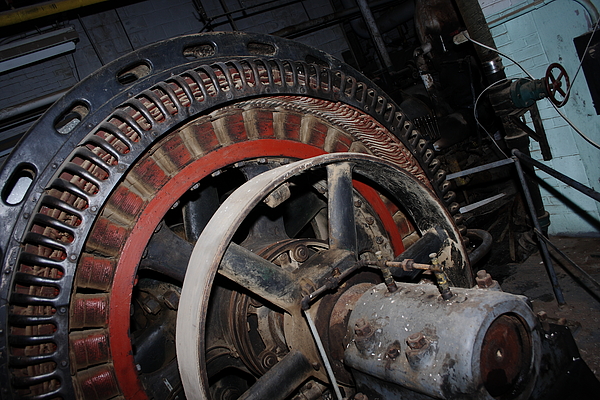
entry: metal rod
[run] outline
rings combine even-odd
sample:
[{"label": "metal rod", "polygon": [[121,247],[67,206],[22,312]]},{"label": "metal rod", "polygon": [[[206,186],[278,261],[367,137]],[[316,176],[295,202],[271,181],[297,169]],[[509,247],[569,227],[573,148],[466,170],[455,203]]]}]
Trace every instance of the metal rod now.
[{"label": "metal rod", "polygon": [[334,391],[338,400],[343,400],[343,398],[339,387],[329,361],[318,332],[316,327],[308,311],[304,311],[304,314],[307,320],[310,329],[316,343],[327,372],[327,374],[333,386]]},{"label": "metal rod", "polygon": [[83,21],[79,15],[77,15],[78,20],[80,24],[83,29],[85,34],[89,41],[97,57],[101,63],[102,67],[106,64],[103,59],[97,47],[87,29]]},{"label": "metal rod", "polygon": [[373,15],[366,0],[357,0],[358,5],[360,9],[368,29],[371,35],[380,56],[385,66],[388,70],[392,69],[393,64],[385,46],[383,39],[379,30],[377,26]]},{"label": "metal rod", "polygon": [[565,175],[564,175],[557,171],[528,156],[517,150],[513,150],[513,154],[521,160],[533,165],[548,174],[572,187],[575,189],[599,202],[600,202],[600,193],[589,187],[584,185]]},{"label": "metal rod", "polygon": [[460,208],[459,211],[461,213],[465,213],[473,210],[490,203],[505,196],[505,193],[500,193],[500,194],[493,196],[489,198],[485,199],[479,201]]},{"label": "metal rod", "polygon": [[590,275],[572,260],[563,252],[547,238],[539,231],[536,228],[534,231],[538,237],[545,241],[549,245],[559,254],[575,268],[591,282],[596,288],[600,290],[600,283],[597,281]]},{"label": "metal rod", "polygon": [[309,361],[300,351],[293,349],[254,383],[251,387],[238,398],[238,400],[262,399],[277,400],[282,400],[287,398],[310,376],[313,369]]},{"label": "metal rod", "polygon": [[219,2],[224,11],[227,15],[227,18],[233,30],[236,31],[238,30],[236,25],[234,21],[224,0],[219,0]]},{"label": "metal rod", "polygon": [[[543,239],[542,241],[538,241],[542,257],[546,270],[551,282],[555,296],[559,305],[564,305],[566,303],[555,272],[552,261],[549,254],[546,243]],[[519,158],[515,155],[514,159],[519,177],[529,210],[531,219],[532,219],[535,229],[541,232],[541,228],[538,221],[537,216],[530,193]],[[513,150],[513,155],[519,151],[517,150]]]},{"label": "metal rod", "polygon": [[448,174],[446,177],[447,180],[449,180],[464,176],[475,173],[491,169],[510,164],[514,163],[513,159],[508,158],[490,163],[480,166],[467,169],[456,173]]},{"label": "metal rod", "polygon": [[47,107],[51,105],[62,96],[71,88],[52,93],[35,99],[9,107],[0,110],[0,122],[16,118],[24,114],[26,114],[35,110]]}]

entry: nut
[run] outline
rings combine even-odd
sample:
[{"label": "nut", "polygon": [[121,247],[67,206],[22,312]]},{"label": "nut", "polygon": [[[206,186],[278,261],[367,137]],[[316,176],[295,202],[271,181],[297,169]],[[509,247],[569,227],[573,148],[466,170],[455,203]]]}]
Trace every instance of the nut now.
[{"label": "nut", "polygon": [[491,275],[484,270],[481,270],[477,272],[477,274],[476,281],[479,288],[487,288],[492,286],[493,285],[493,281]]},{"label": "nut", "polygon": [[358,319],[355,325],[355,333],[357,337],[364,337],[368,336],[372,333],[372,329],[368,322],[366,322],[363,318],[359,318],[361,319]]},{"label": "nut", "polygon": [[180,297],[179,293],[175,291],[171,290],[168,290],[163,296],[164,302],[169,308],[173,310],[177,310],[178,308]]},{"label": "nut", "polygon": [[428,344],[428,341],[422,333],[423,332],[412,333],[407,339],[406,342],[409,347],[414,350],[418,350],[423,348],[424,347]]},{"label": "nut", "polygon": [[548,317],[547,313],[544,311],[539,311],[537,314],[539,320],[542,322],[546,321]]}]

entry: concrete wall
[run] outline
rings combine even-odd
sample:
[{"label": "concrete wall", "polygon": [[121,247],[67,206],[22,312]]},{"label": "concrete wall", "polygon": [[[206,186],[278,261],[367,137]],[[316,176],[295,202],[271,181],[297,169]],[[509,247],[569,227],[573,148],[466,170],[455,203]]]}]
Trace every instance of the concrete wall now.
[{"label": "concrete wall", "polygon": [[[549,63],[560,62],[573,79],[580,62],[572,39],[592,30],[595,22],[578,2],[571,0],[547,0],[541,4],[530,0],[479,0],[485,15],[492,28],[492,34],[499,50],[517,61],[536,78],[543,78]],[[600,151],[581,138],[554,109],[547,100],[541,100],[538,104],[554,159],[545,164],[600,192]],[[547,186],[542,192],[545,206],[551,216],[550,233],[574,235],[587,234],[600,235],[600,204],[542,172],[537,173]],[[575,125],[596,143],[600,143],[600,117],[596,113],[584,75],[581,71],[575,80],[569,101],[561,110]],[[510,77],[526,77],[518,67],[505,58],[506,74]],[[533,141],[532,150],[534,158],[543,161],[538,144]],[[500,19],[512,12],[519,16],[510,20]],[[592,0],[594,6],[600,9],[600,0]]]}]

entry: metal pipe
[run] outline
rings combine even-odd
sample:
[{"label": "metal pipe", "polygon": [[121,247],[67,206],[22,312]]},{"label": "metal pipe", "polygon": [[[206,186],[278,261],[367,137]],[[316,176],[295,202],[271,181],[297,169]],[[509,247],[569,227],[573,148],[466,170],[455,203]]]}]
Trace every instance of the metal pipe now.
[{"label": "metal pipe", "polygon": [[492,242],[493,241],[492,236],[489,232],[479,229],[467,229],[466,233],[467,237],[471,238],[474,237],[482,241],[482,243],[469,254],[469,260],[471,265],[475,264],[488,254],[491,248]]},{"label": "metal pipe", "polygon": [[[542,258],[552,285],[555,296],[559,305],[564,305],[566,303],[553,266],[545,241],[538,241]],[[513,152],[515,163],[521,184],[526,200],[534,227],[538,232],[542,232],[536,213],[536,212],[528,185],[526,181],[519,157],[516,154],[520,152],[516,148]]]},{"label": "metal pipe", "polygon": [[[383,34],[395,28],[399,25],[414,17],[415,11],[415,4],[413,0],[408,0],[398,5],[394,5],[394,7],[381,14],[377,19],[378,27]],[[357,19],[350,21],[353,31],[362,38],[367,39],[371,36],[365,24],[360,19]],[[353,9],[355,4],[354,0],[342,0],[343,7],[347,10]],[[369,7],[373,10],[376,6],[376,2],[370,2]]]},{"label": "metal pipe", "polygon": [[286,355],[272,368],[268,371],[253,385],[237,400],[261,399],[278,400],[282,400],[294,392],[310,375],[313,369],[309,361],[300,351],[293,349]]},{"label": "metal pipe", "polygon": [[236,31],[238,30],[236,25],[234,21],[224,0],[219,0],[219,2],[225,14],[226,13],[227,14],[227,18],[233,30]]},{"label": "metal pipe", "polygon": [[62,1],[52,1],[48,2],[21,8],[14,10],[0,13],[0,27],[12,25],[59,13],[106,1],[108,0],[64,0]]},{"label": "metal pipe", "polygon": [[389,70],[393,68],[393,64],[385,46],[385,44],[376,23],[373,15],[366,0],[357,0],[358,5],[367,26],[380,56],[385,66]]},{"label": "metal pipe", "polygon": [[71,88],[49,94],[14,106],[5,108],[0,111],[0,123],[7,120],[16,118],[22,115],[41,108],[47,107],[51,105],[65,94]]},{"label": "metal pipe", "polygon": [[[464,21],[470,36],[476,40],[492,48],[496,48],[492,35],[489,29],[479,3],[477,1],[469,0],[456,0],[456,3]],[[496,53],[481,47],[476,47],[475,49],[482,63],[496,58]]]}]

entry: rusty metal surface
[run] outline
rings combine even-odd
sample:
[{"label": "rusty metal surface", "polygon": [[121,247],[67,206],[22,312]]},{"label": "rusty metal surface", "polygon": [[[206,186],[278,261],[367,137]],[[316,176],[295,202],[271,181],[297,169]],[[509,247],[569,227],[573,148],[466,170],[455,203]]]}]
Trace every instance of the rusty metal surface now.
[{"label": "rusty metal surface", "polygon": [[[406,173],[379,159],[367,155],[338,153],[326,155],[282,166],[264,173],[247,182],[229,196],[216,212],[196,244],[191,257],[184,283],[178,317],[177,336],[178,360],[187,397],[206,398],[208,383],[205,373],[204,334],[206,327],[206,310],[209,302],[212,282],[227,251],[228,246],[238,228],[254,208],[271,192],[298,174],[334,163],[353,163],[356,175],[370,178],[386,191],[416,218],[417,229],[430,229],[433,224],[445,227],[447,236],[445,248],[452,248],[458,252],[445,258],[445,268],[457,282],[471,284],[470,276],[464,276],[463,271],[468,268],[466,255],[456,240],[460,240],[460,236],[452,224],[450,216],[426,188],[418,184],[416,180]],[[314,344],[306,341],[310,335],[300,313],[300,298],[296,298],[296,305],[287,306],[285,334],[288,345],[292,348],[300,350],[312,363],[320,364]],[[337,257],[343,256],[339,249],[330,249],[309,259],[306,263],[313,265],[305,275],[299,274],[298,280],[318,281],[330,275],[331,268],[335,267]],[[330,197],[341,193],[337,189],[339,180],[350,179],[344,175],[328,174],[327,191]],[[352,208],[353,198],[341,195],[348,204],[337,205]],[[249,284],[245,288],[260,295],[262,289]],[[243,285],[248,282],[244,279],[237,279],[236,283]],[[188,352],[189,348],[199,348],[199,352]],[[323,377],[322,372],[314,371],[313,375]],[[318,266],[321,279],[313,271]],[[325,254],[331,254],[334,258],[328,261]],[[372,176],[376,169],[379,175]],[[329,218],[343,216],[335,214]]]},{"label": "rusty metal surface", "polygon": [[345,362],[358,371],[435,398],[457,398],[486,399],[497,396],[507,396],[512,399],[527,399],[534,388],[537,366],[541,359],[541,340],[537,325],[537,318],[528,305],[525,297],[490,290],[453,288],[453,297],[449,300],[442,299],[435,285],[399,283],[399,291],[391,293],[381,284],[367,291],[357,300],[349,319],[347,331],[351,340],[345,352]]},{"label": "rusty metal surface", "polygon": [[[219,33],[177,38],[146,47],[115,61],[79,84],[45,114],[3,165],[0,182],[11,182],[22,173],[30,171],[34,179],[22,204],[0,204],[0,214],[7,228],[0,233],[4,264],[0,316],[8,334],[0,342],[0,373],[19,390],[2,394],[13,398],[27,395],[72,396],[95,378],[105,383],[108,391],[130,399],[145,399],[147,394],[136,367],[129,334],[129,314],[138,273],[152,270],[139,263],[154,231],[171,208],[189,202],[186,194],[201,180],[239,162],[264,157],[307,157],[327,152],[350,151],[372,153],[403,166],[450,203],[453,197],[442,184],[445,176],[430,147],[392,101],[380,89],[353,70],[322,52],[295,43],[259,35]],[[93,366],[79,358],[69,359],[69,336],[90,335],[106,325],[110,358],[100,357]],[[395,242],[400,253],[403,239],[415,241],[414,228],[401,210],[396,210],[385,229],[399,228]],[[174,234],[193,238],[204,224],[199,221],[195,230],[188,226],[195,212],[188,207],[183,228]],[[181,264],[174,256],[163,272],[175,280],[181,279]],[[66,131],[59,123],[73,110],[81,117]],[[91,342],[91,353],[100,353],[99,342]],[[118,78],[131,72],[133,79],[130,83]],[[157,240],[150,245],[159,249],[164,240]],[[317,65],[306,62],[307,57],[318,61]]]}]

